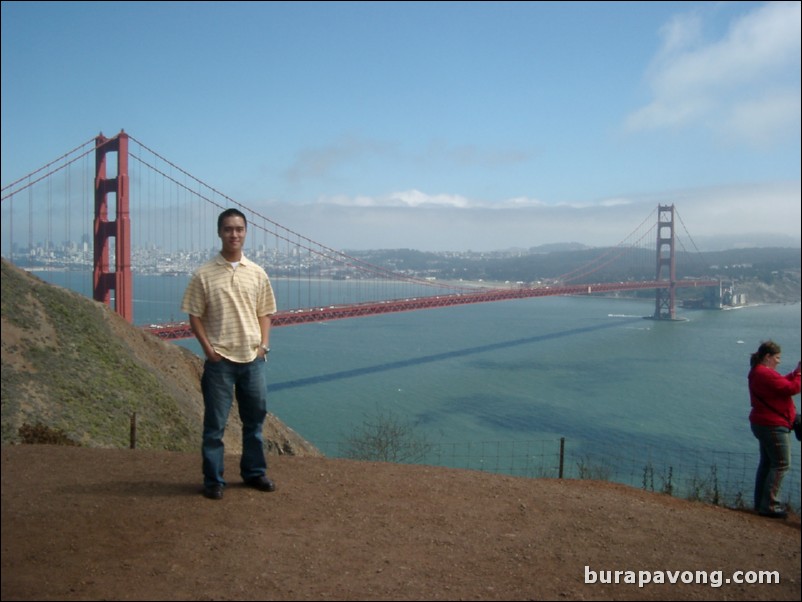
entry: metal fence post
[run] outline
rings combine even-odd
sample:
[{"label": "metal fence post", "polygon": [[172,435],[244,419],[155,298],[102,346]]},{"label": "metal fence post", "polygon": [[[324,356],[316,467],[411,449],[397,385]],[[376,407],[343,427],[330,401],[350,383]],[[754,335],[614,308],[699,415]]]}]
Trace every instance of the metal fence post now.
[{"label": "metal fence post", "polygon": [[564,456],[565,438],[561,436],[560,441],[559,464],[559,474],[558,478],[561,479],[563,478],[564,466]]},{"label": "metal fence post", "polygon": [[130,423],[130,449],[136,449],[136,440],[137,436],[136,429],[136,412],[131,414]]}]

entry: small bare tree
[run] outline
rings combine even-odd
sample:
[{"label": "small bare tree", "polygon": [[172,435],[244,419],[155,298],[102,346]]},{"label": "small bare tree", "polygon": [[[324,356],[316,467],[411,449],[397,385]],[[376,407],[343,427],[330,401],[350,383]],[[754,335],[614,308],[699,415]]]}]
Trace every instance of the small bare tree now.
[{"label": "small bare tree", "polygon": [[423,461],[429,451],[433,448],[433,444],[423,435],[416,433],[413,422],[404,420],[390,410],[377,409],[374,416],[366,416],[361,425],[346,437],[344,457],[351,459],[403,463],[418,463]]}]

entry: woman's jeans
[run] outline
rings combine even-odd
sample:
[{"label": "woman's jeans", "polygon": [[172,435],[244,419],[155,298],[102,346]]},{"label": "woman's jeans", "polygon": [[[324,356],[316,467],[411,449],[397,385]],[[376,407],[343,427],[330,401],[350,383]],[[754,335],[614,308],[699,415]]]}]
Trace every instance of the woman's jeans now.
[{"label": "woman's jeans", "polygon": [[240,464],[240,476],[245,480],[264,475],[267,467],[263,444],[262,429],[266,415],[267,397],[265,362],[259,359],[249,363],[237,363],[224,359],[218,362],[205,361],[201,384],[204,401],[204,415],[202,449],[204,485],[224,484],[224,448],[223,437],[234,396],[236,396],[239,413],[242,424],[242,454]]},{"label": "woman's jeans", "polygon": [[774,427],[751,424],[752,432],[759,442],[760,458],[756,474],[754,497],[755,510],[760,513],[781,512],[785,510],[785,506],[778,500],[783,479],[790,466],[790,450],[789,429],[784,427]]}]

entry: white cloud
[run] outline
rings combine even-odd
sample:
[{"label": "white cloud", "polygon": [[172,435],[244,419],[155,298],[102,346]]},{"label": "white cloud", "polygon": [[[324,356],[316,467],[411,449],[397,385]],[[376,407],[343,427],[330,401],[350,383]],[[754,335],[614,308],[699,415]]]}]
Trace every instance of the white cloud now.
[{"label": "white cloud", "polygon": [[[771,136],[799,125],[800,16],[800,2],[777,2],[761,6],[732,23],[728,33],[719,40],[704,42],[700,36],[701,22],[696,14],[678,16],[665,26],[662,32],[663,44],[647,75],[653,97],[650,103],[629,115],[625,124],[629,132],[694,125],[705,125],[726,136],[765,145]],[[770,131],[763,130],[756,124],[768,122],[766,108],[771,109]]]},{"label": "white cloud", "polygon": [[701,19],[697,13],[689,13],[674,16],[661,30],[663,40],[663,44],[660,53],[660,57],[669,57],[676,53],[697,43],[701,38]]},{"label": "white cloud", "polygon": [[791,237],[799,241],[802,223],[800,197],[802,190],[798,182],[714,187],[677,191],[673,195],[679,211],[692,236],[725,236],[761,233],[768,236],[775,235],[779,238]]},{"label": "white cloud", "polygon": [[355,160],[375,156],[382,156],[392,152],[392,145],[378,140],[367,139],[356,136],[345,136],[328,145],[300,150],[290,168],[285,169],[284,176],[287,181],[293,184],[298,184],[308,180],[328,179],[333,177],[338,168]]},{"label": "white cloud", "polygon": [[530,207],[544,207],[548,205],[545,202],[527,197],[521,196],[504,200],[499,203],[494,203],[492,207],[503,209]]},{"label": "white cloud", "polygon": [[[430,141],[423,150],[404,152],[398,143],[355,135],[344,135],[327,144],[302,149],[297,152],[289,166],[281,174],[286,183],[294,187],[323,182],[327,183],[350,177],[346,174],[355,169],[364,170],[371,161],[388,162],[407,167],[412,166],[418,169],[424,167],[428,170],[457,168],[476,169],[501,169],[531,160],[532,153],[515,148],[483,148],[473,144],[449,145],[441,141]],[[397,199],[388,198],[385,202],[415,203],[415,197],[403,191]],[[461,202],[457,199],[435,198],[430,196],[425,202],[446,203]]]},{"label": "white cloud", "polygon": [[396,206],[417,207],[433,206],[438,207],[466,208],[473,205],[468,199],[460,195],[450,194],[441,194],[429,195],[416,190],[393,193],[384,199],[388,204]]},{"label": "white cloud", "polygon": [[438,140],[433,140],[428,144],[425,153],[416,157],[417,162],[425,164],[442,163],[459,167],[474,168],[486,168],[490,169],[509,166],[526,162],[532,158],[532,153],[516,148],[481,148],[472,144],[450,145]]},{"label": "white cloud", "polygon": [[675,204],[681,222],[679,235],[693,240],[701,250],[726,247],[735,241],[742,246],[800,246],[800,185],[799,181],[780,184],[760,184],[664,191],[656,194],[612,197],[586,203],[552,205],[526,198],[491,204],[468,200],[458,195],[427,195],[417,190],[380,199],[365,197],[330,199],[310,205],[275,204],[264,211],[280,223],[289,225],[312,239],[328,246],[347,249],[388,248],[413,248],[431,251],[486,251],[516,247],[526,248],[548,243],[577,242],[593,246],[614,246],[637,232],[632,241],[654,224],[649,217],[659,204]]},{"label": "white cloud", "polygon": [[772,142],[781,136],[789,134],[794,136],[798,140],[800,136],[799,117],[802,107],[798,90],[782,90],[775,93],[769,93],[762,97],[746,100],[734,107],[722,122],[722,138],[747,139],[762,147],[770,146]]},{"label": "white cloud", "polygon": [[603,207],[613,207],[623,205],[629,205],[633,202],[631,199],[623,198],[611,198],[600,201],[599,205]]},{"label": "white cloud", "polygon": [[545,206],[543,202],[525,197],[516,197],[498,202],[494,202],[472,199],[456,194],[428,194],[415,189],[395,192],[389,194],[375,197],[361,195],[352,197],[341,195],[319,198],[319,204],[359,207],[385,207],[436,208],[434,207],[461,209],[493,208],[498,209],[521,207]]}]

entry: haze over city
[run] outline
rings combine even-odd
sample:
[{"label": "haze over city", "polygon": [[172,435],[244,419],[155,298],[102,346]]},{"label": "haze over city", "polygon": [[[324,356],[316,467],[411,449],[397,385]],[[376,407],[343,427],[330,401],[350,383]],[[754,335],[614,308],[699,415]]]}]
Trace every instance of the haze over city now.
[{"label": "haze over city", "polygon": [[110,137],[122,130],[229,197],[321,243],[345,249],[410,248],[435,251],[488,250],[575,241],[588,245],[615,245],[661,203],[673,204],[701,249],[747,246],[800,246],[800,2],[377,2],[208,2],[164,3],[2,2],[2,182],[5,186],[102,132]]}]

